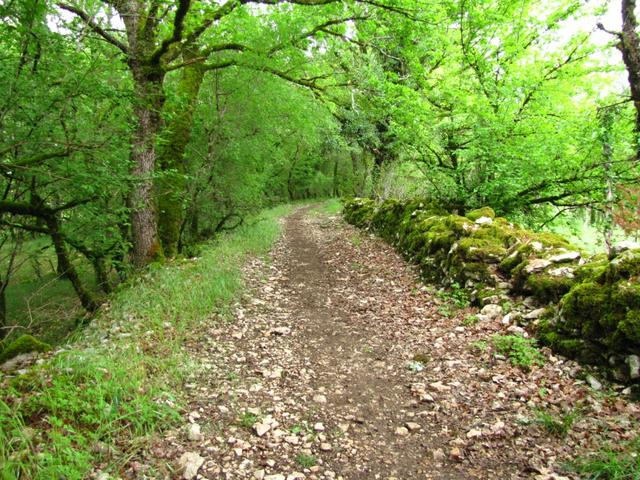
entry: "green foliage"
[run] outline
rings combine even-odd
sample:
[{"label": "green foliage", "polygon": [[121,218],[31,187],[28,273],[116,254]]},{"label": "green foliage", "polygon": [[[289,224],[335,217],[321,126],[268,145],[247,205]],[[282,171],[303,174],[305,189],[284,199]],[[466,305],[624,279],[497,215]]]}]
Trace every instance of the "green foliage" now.
[{"label": "green foliage", "polygon": [[583,478],[591,480],[637,480],[640,476],[640,437],[637,437],[633,440],[625,443],[614,448],[603,448],[594,454],[587,457],[581,457],[576,459],[570,463],[570,469],[574,471]]},{"label": "green foliage", "polygon": [[567,413],[557,416],[549,412],[540,409],[537,413],[537,422],[551,435],[563,438],[566,437],[579,415],[578,410],[573,410]]},{"label": "green foliage", "polygon": [[479,321],[479,317],[476,315],[469,315],[463,320],[462,324],[465,326],[471,326],[477,324]]},{"label": "green foliage", "polygon": [[239,419],[239,425],[247,429],[251,429],[255,423],[259,421],[259,416],[246,411],[240,414]]},{"label": "green foliage", "polygon": [[316,457],[312,455],[302,454],[298,454],[295,459],[297,464],[304,468],[310,468],[316,465],[317,465],[317,459]]},{"label": "green foliage", "polygon": [[446,301],[450,302],[457,308],[467,308],[470,304],[470,297],[468,289],[463,288],[459,283],[455,282],[449,286],[449,290],[443,290],[438,292],[438,297]]},{"label": "green foliage", "polygon": [[493,345],[498,352],[508,357],[512,364],[528,372],[534,366],[540,366],[544,364],[544,357],[536,347],[536,341],[533,339],[528,339],[520,336],[512,335],[494,335],[491,339]]}]

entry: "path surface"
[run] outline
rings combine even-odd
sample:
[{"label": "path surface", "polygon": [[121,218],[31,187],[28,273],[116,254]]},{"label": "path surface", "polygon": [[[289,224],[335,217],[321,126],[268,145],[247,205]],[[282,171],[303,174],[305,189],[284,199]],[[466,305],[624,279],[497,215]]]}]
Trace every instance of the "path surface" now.
[{"label": "path surface", "polygon": [[[197,478],[293,480],[298,479],[459,479],[564,478],[553,472],[581,446],[589,448],[600,441],[590,433],[607,427],[609,439],[616,441],[628,437],[631,419],[638,414],[636,409],[591,395],[583,383],[575,380],[576,364],[548,355],[546,366],[525,373],[487,351],[476,342],[508,327],[498,321],[464,327],[461,322],[472,310],[452,310],[418,282],[413,270],[385,244],[347,226],[337,217],[326,217],[306,207],[286,218],[283,236],[266,262],[254,258],[245,269],[249,292],[233,313],[234,320],[225,326],[213,320],[187,345],[194,361],[193,374],[186,384],[190,401],[185,417],[192,432],[172,431],[149,450],[145,462],[153,462],[157,478],[181,478],[181,472],[171,469],[185,452],[197,453],[204,460]],[[551,436],[534,420],[536,408],[559,413],[579,405],[581,414],[567,439]],[[427,366],[421,372],[407,367],[417,354]]]}]

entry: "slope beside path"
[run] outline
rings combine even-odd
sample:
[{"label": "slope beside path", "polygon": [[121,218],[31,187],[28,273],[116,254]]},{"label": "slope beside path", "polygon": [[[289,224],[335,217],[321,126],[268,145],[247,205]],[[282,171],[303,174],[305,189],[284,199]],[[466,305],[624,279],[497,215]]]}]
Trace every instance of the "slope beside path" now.
[{"label": "slope beside path", "polygon": [[[418,281],[414,271],[387,245],[356,231],[338,219],[304,208],[285,218],[284,234],[267,260],[254,259],[246,266],[247,294],[235,308],[227,325],[211,318],[187,345],[193,364],[193,375],[185,384],[189,403],[185,416],[185,428],[158,439],[128,470],[133,479],[153,471],[155,478],[255,479],[283,480],[306,479],[460,479],[573,478],[562,470],[563,462],[611,441],[616,444],[633,437],[639,408],[618,398],[600,395],[575,378],[580,369],[576,364],[545,352],[545,365],[525,372],[491,350],[489,338],[507,328],[498,320],[464,325],[471,309],[454,309]],[[566,437],[550,434],[538,420],[542,412],[573,421]]]}]

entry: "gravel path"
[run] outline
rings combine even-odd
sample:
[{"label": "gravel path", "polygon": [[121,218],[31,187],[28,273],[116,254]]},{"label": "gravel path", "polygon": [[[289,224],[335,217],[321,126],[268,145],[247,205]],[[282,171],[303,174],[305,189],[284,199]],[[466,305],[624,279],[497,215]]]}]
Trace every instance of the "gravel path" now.
[{"label": "gravel path", "polygon": [[[559,472],[564,461],[609,441],[617,443],[632,436],[638,417],[637,405],[593,392],[576,378],[580,367],[544,351],[546,364],[524,373],[482,343],[507,328],[499,320],[464,326],[463,322],[474,310],[454,308],[417,281],[414,271],[387,245],[347,226],[341,220],[304,208],[285,218],[284,234],[267,261],[253,259],[246,267],[248,293],[234,309],[232,322],[223,325],[213,318],[187,346],[193,362],[193,376],[186,381],[189,403],[185,416],[187,427],[159,439],[138,463],[151,464],[142,478],[260,479],[275,480],[318,479],[468,479],[565,478]],[[567,437],[551,436],[536,419],[540,410],[558,415],[578,413]],[[128,472],[136,477],[136,464]]]}]

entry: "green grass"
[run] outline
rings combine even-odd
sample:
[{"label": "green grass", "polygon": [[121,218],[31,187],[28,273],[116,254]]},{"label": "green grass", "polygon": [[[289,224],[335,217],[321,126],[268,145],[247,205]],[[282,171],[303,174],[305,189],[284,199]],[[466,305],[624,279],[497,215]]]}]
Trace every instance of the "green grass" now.
[{"label": "green grass", "polygon": [[569,464],[569,469],[579,474],[580,478],[592,480],[640,480],[640,435],[633,440],[617,446],[615,450],[609,447],[604,448],[592,456],[578,458]]},{"label": "green grass", "polygon": [[471,315],[467,316],[461,323],[465,326],[471,326],[477,324],[479,321],[479,317],[476,315]]},{"label": "green grass", "polygon": [[537,423],[543,426],[546,432],[551,435],[563,438],[567,436],[579,414],[578,410],[572,410],[559,416],[553,414],[543,410],[539,410],[537,413]]},{"label": "green grass", "polygon": [[536,341],[532,339],[528,339],[517,335],[493,335],[492,342],[496,350],[507,357],[513,365],[519,367],[528,372],[532,366],[536,365],[540,366],[544,364],[544,358],[540,351],[536,348]]},{"label": "green grass", "polygon": [[331,198],[323,203],[319,208],[319,211],[326,214],[333,215],[337,215],[341,213],[343,206],[339,199],[335,198]]},{"label": "green grass", "polygon": [[[288,212],[288,207],[278,207],[248,221],[245,226],[220,238],[206,248],[199,259],[177,261],[163,267],[152,268],[117,293],[89,327],[75,335],[76,342],[44,364],[33,368],[26,374],[12,378],[0,376],[0,478],[4,480],[27,478],[35,480],[63,479],[70,480],[86,478],[93,465],[106,462],[106,470],[116,474],[149,436],[160,430],[174,427],[179,421],[181,383],[196,367],[188,361],[182,350],[183,340],[198,329],[198,321],[215,313],[223,316],[242,289],[241,268],[248,255],[259,255],[267,252],[281,230],[277,218]],[[103,343],[108,331],[111,340]]]},{"label": "green grass", "polygon": [[246,429],[250,429],[259,421],[259,417],[256,415],[245,411],[240,414],[239,419],[239,425]]},{"label": "green grass", "polygon": [[[85,313],[69,280],[59,278],[56,269],[57,261],[49,240],[44,238],[24,241],[14,264],[20,267],[13,273],[6,292],[8,325],[17,326],[9,339],[13,339],[24,333],[29,333],[50,344],[60,344],[76,326],[76,322]],[[93,270],[83,257],[75,255],[73,261],[83,284],[90,290],[96,292],[96,285]],[[6,264],[7,259],[4,253],[0,251],[0,256]],[[12,245],[7,245],[3,251],[11,250]]]},{"label": "green grass", "polygon": [[302,454],[298,454],[295,459],[297,464],[304,468],[310,468],[316,465],[317,463],[317,459],[315,456],[311,455]]}]

